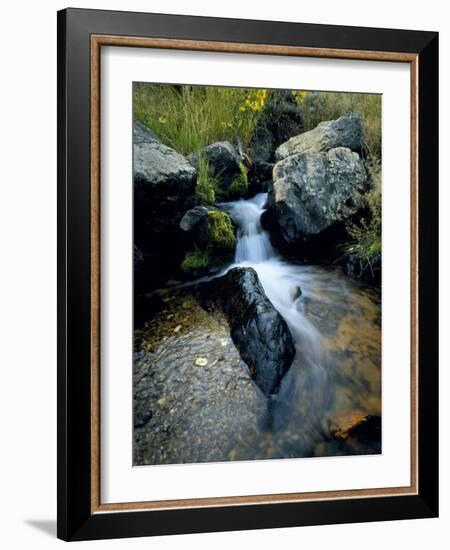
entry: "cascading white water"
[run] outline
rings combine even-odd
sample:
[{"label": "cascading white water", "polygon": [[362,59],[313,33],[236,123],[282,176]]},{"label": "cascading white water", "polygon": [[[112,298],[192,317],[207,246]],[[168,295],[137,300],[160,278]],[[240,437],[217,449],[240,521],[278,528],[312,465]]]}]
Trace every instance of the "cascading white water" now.
[{"label": "cascading white water", "polygon": [[261,193],[252,198],[254,199],[237,201],[230,203],[231,215],[238,228],[238,239],[236,247],[235,259],[235,263],[239,264],[244,262],[259,263],[267,261],[275,256],[268,234],[263,229],[261,225],[261,220],[262,208],[266,200],[266,194]]},{"label": "cascading white water", "polygon": [[297,348],[317,365],[320,357],[320,334],[301,312],[299,301],[300,293],[303,297],[310,292],[311,280],[307,273],[301,266],[289,264],[278,256],[271,245],[268,233],[262,228],[261,218],[267,198],[267,194],[261,192],[251,199],[234,201],[222,205],[230,214],[238,229],[234,266],[251,267],[256,271],[267,296],[274,306],[287,322]]}]

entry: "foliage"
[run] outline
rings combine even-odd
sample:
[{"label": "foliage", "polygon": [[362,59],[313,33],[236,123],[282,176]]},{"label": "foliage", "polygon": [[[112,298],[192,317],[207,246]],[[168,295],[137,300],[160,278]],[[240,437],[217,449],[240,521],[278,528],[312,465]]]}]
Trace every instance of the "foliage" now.
[{"label": "foliage", "polygon": [[381,159],[381,116],[382,100],[380,94],[371,94],[339,92],[321,92],[291,91],[301,110],[305,132],[313,129],[321,122],[338,118],[351,112],[357,113],[361,118],[363,126],[366,152],[369,158]]},{"label": "foliage", "polygon": [[135,83],[133,89],[133,111],[135,119],[141,122],[155,132],[162,141],[182,154],[186,155],[192,152],[197,152],[210,143],[226,140],[232,142],[238,135],[245,149],[251,141],[260,112],[264,106],[267,91],[244,88],[206,87],[195,86],[153,85],[145,83]]},{"label": "foliage", "polygon": [[269,92],[265,89],[252,89],[247,91],[245,96],[243,105],[241,105],[240,110],[242,112],[248,111],[259,112],[263,110],[265,105],[266,100]]},{"label": "foliage", "polygon": [[359,220],[359,223],[348,223],[347,230],[352,240],[347,246],[346,253],[348,256],[355,255],[362,261],[363,269],[371,268],[372,263],[382,251],[382,212],[381,189],[381,171],[379,163],[372,163],[370,168],[371,176],[374,182],[374,188],[366,197],[366,206],[367,216]]},{"label": "foliage", "polygon": [[198,155],[198,160],[197,179],[195,193],[198,203],[202,205],[213,205],[216,199],[216,190],[218,185],[217,180],[209,176],[208,162],[202,155]]}]

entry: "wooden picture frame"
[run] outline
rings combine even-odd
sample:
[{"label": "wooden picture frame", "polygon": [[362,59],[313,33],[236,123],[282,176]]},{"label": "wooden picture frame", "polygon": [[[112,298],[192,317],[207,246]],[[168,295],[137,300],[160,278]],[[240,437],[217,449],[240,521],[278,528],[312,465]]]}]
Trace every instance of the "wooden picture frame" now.
[{"label": "wooden picture frame", "polygon": [[[433,32],[348,27],[75,9],[58,12],[58,538],[76,540],[295,526],[367,521],[435,517],[438,513],[438,330],[437,238],[438,216],[438,34]],[[108,45],[147,48],[264,54],[307,57],[388,61],[411,64],[411,310],[411,487],[230,497],[176,501],[156,501],[137,503],[102,504],[100,500],[100,405],[99,349],[100,331],[100,49]]]}]

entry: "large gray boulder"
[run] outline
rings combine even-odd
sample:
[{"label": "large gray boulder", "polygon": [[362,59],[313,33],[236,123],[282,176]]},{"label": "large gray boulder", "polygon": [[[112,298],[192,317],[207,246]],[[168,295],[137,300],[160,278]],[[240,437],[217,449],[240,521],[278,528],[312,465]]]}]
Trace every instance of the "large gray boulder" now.
[{"label": "large gray boulder", "polygon": [[[224,189],[228,189],[231,185],[233,181],[233,177],[240,174],[240,158],[231,143],[224,141],[210,144],[201,150],[200,156],[208,162],[209,173],[210,177],[217,178]],[[195,152],[188,156],[188,160],[198,169],[198,154]]]},{"label": "large gray boulder", "polygon": [[151,137],[151,132],[144,127],[136,126],[137,137],[134,143],[133,171],[134,179],[134,226],[135,244],[142,253],[145,259],[136,278],[144,284],[152,285],[161,283],[169,272],[179,266],[184,254],[185,245],[179,224],[186,210],[195,205],[196,170],[185,158],[174,150]]},{"label": "large gray boulder", "polygon": [[356,152],[361,152],[363,135],[361,120],[357,114],[352,113],[341,117],[335,120],[327,121],[321,123],[313,129],[295,136],[279,146],[275,153],[276,160],[282,160],[291,155],[299,154],[307,152],[325,152],[337,147],[346,147]]},{"label": "large gray boulder", "polygon": [[156,143],[160,141],[158,137],[147,127],[138,121],[133,121],[133,144],[139,143],[156,141]]},{"label": "large gray boulder", "polygon": [[273,173],[273,184],[269,190],[267,208],[262,217],[262,223],[270,232],[275,241],[281,248],[286,247],[296,256],[301,256],[306,241],[318,241],[321,236],[326,236],[327,240],[336,241],[342,234],[336,230],[360,209],[364,193],[372,186],[362,160],[358,154],[345,147],[337,147],[324,152],[311,151],[290,155],[276,164]]},{"label": "large gray boulder", "polygon": [[203,291],[207,301],[212,301],[218,302],[229,322],[232,339],[242,358],[248,366],[250,374],[255,382],[267,396],[277,392],[284,374],[288,371],[295,354],[295,350],[290,331],[284,320],[266,296],[255,270],[247,266],[247,268],[233,268],[224,275],[203,286]]},{"label": "large gray boulder", "polygon": [[169,147],[157,141],[142,141],[134,144],[134,183],[140,187],[144,193],[150,193],[154,199],[158,197],[171,202],[182,202],[185,195],[190,195],[194,194],[197,173],[195,168],[191,165],[187,159]]}]

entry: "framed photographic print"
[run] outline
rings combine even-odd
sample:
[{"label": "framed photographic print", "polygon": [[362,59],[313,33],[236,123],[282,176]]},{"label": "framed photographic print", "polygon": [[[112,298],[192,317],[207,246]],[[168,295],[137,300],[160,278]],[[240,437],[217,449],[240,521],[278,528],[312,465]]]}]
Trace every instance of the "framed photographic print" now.
[{"label": "framed photographic print", "polygon": [[58,241],[59,245],[58,454],[58,537],[75,540],[431,517],[438,515],[437,229],[438,37],[434,32],[363,28],[74,9],[58,12]]}]

